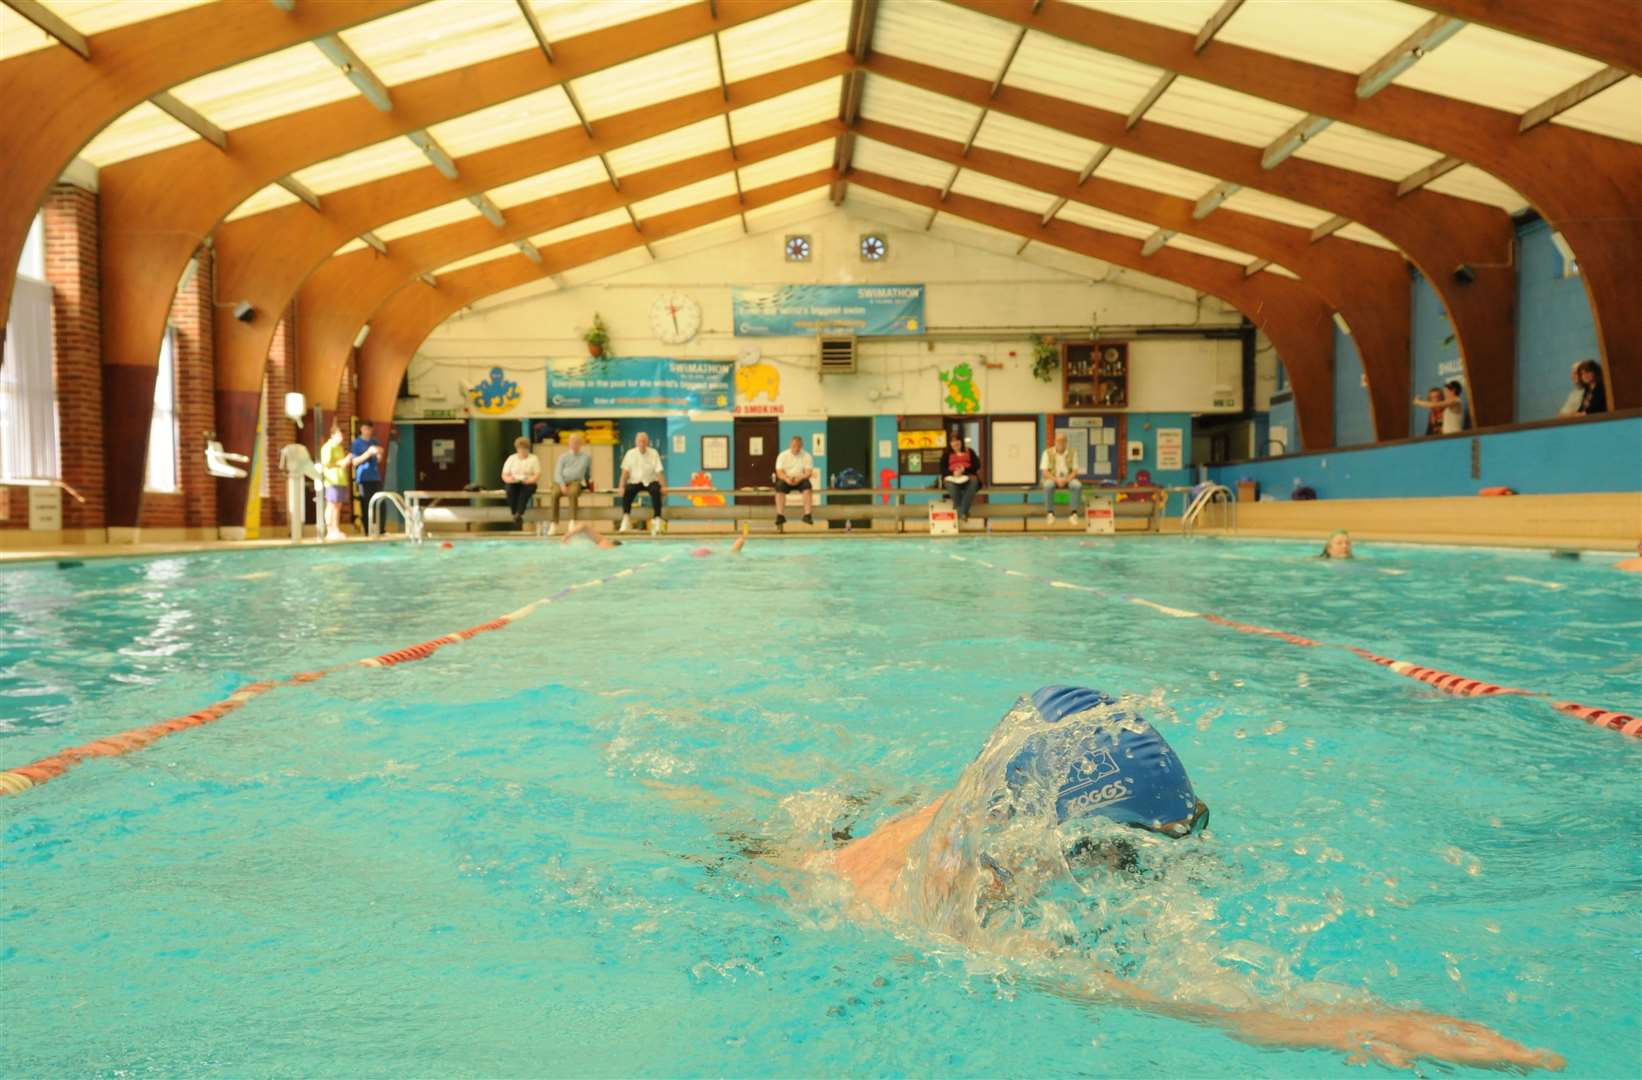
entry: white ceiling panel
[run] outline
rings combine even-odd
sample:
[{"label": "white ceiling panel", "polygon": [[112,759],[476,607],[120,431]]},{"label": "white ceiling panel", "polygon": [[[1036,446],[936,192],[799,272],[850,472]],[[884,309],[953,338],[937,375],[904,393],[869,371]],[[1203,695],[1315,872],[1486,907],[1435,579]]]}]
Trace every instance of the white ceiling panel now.
[{"label": "white ceiling panel", "polygon": [[831,119],[838,115],[842,81],[840,76],[755,104],[731,111],[730,117],[734,138],[739,145],[798,127]]},{"label": "white ceiling panel", "polygon": [[588,187],[608,184],[608,177],[603,167],[596,158],[590,158],[490,190],[487,194],[493,203],[505,211],[509,207]]},{"label": "white ceiling panel", "polygon": [[1390,180],[1401,180],[1443,156],[1438,152],[1347,124],[1334,123],[1302,145],[1293,156],[1316,162],[1335,166]]},{"label": "white ceiling panel", "polygon": [[78,156],[100,167],[173,147],[198,139],[192,131],[146,101],[129,110],[103,129],[80,152]]},{"label": "white ceiling panel", "polygon": [[1261,50],[1356,74],[1366,69],[1431,18],[1431,12],[1391,0],[1246,0],[1214,40]]},{"label": "white ceiling panel", "polygon": [[363,250],[368,246],[364,240],[358,238],[354,238],[341,246],[332,253],[332,257],[344,255],[351,253],[358,250]]},{"label": "white ceiling panel", "polygon": [[268,119],[358,96],[358,91],[329,59],[308,42],[199,77],[172,89],[173,95],[223,129],[230,131]]},{"label": "white ceiling panel", "polygon": [[314,165],[292,174],[297,181],[320,195],[429,165],[429,161],[408,138],[398,137]]},{"label": "white ceiling panel", "polygon": [[[1396,84],[1520,114],[1604,68],[1601,62],[1471,23],[1397,77]],[[1642,19],[1642,10],[1633,10],[1632,17]]]},{"label": "white ceiling panel", "polygon": [[298,201],[297,196],[277,184],[270,184],[257,192],[225,216],[225,221],[231,221],[246,217]]},{"label": "white ceiling panel", "polygon": [[683,187],[632,204],[632,210],[641,223],[657,216],[717,199],[735,197],[737,192],[733,175],[727,173],[687,185]]},{"label": "white ceiling panel", "polygon": [[1177,78],[1165,93],[1144,115],[1147,120],[1252,146],[1264,146],[1273,141],[1305,116],[1301,111],[1194,79]]},{"label": "white ceiling panel", "polygon": [[1382,235],[1360,224],[1353,223],[1344,227],[1334,234],[1342,238],[1395,251],[1399,250],[1396,245]]},{"label": "white ceiling panel", "polygon": [[56,46],[55,39],[5,5],[0,4],[0,62],[8,59],[41,49]]},{"label": "white ceiling panel", "polygon": [[564,270],[560,275],[567,285],[580,285],[612,277],[651,265],[652,259],[641,244],[618,254]]},{"label": "white ceiling panel", "polygon": [[713,117],[656,137],[610,151],[605,156],[618,177],[662,166],[715,151],[727,150],[730,145],[723,118]]},{"label": "white ceiling panel", "polygon": [[1133,238],[1144,238],[1154,234],[1157,226],[1118,215],[1074,201],[1068,203],[1058,212],[1057,217],[1082,226]]},{"label": "white ceiling panel", "polygon": [[852,156],[852,167],[908,183],[943,189],[952,176],[953,167],[944,162],[867,138],[857,138]]},{"label": "white ceiling panel", "polygon": [[504,244],[451,262],[437,268],[433,272],[436,276],[450,273],[497,259],[520,254],[520,249],[512,244]]},{"label": "white ceiling panel", "polygon": [[1308,229],[1312,229],[1333,217],[1330,212],[1296,202],[1260,191],[1243,188],[1222,203],[1224,209],[1241,212]]},{"label": "white ceiling panel", "polygon": [[944,211],[936,217],[929,231],[931,235],[996,253],[1013,256],[1020,248],[1023,237],[1011,232],[994,228]]},{"label": "white ceiling panel", "polygon": [[1080,172],[1099,149],[1099,143],[998,112],[987,112],[975,141],[978,147]]},{"label": "white ceiling panel", "polygon": [[1472,166],[1463,166],[1426,185],[1430,190],[1497,206],[1509,213],[1514,214],[1528,207],[1527,199],[1492,175]]},{"label": "white ceiling panel", "polygon": [[716,247],[739,240],[744,236],[739,212],[703,226],[675,236],[656,240],[651,245],[657,259],[673,258]]},{"label": "white ceiling panel", "polygon": [[850,5],[826,0],[810,1],[726,30],[719,35],[726,78],[731,83],[844,51],[847,42]]},{"label": "white ceiling panel", "polygon": [[480,216],[478,209],[471,203],[464,199],[442,205],[423,212],[393,221],[374,230],[378,238],[388,242],[406,236]]},{"label": "white ceiling panel", "polygon": [[913,126],[930,135],[960,142],[966,141],[980,114],[980,109],[946,96],[929,92],[908,84],[869,74],[865,80],[859,112],[866,118],[900,126]]},{"label": "white ceiling panel", "polygon": [[618,4],[606,0],[528,0],[548,41],[554,42],[604,29],[682,7],[699,4],[699,0],[622,0]]},{"label": "white ceiling panel", "polygon": [[581,219],[575,222],[530,237],[531,242],[540,248],[604,230],[615,228],[633,228],[626,209],[616,209],[597,215]]},{"label": "white ceiling panel", "polygon": [[1040,215],[1047,211],[1055,200],[1052,195],[967,169],[960,171],[952,189],[955,193],[1000,204]]},{"label": "white ceiling panel", "polygon": [[1300,280],[1299,276],[1287,268],[1275,263],[1269,263],[1258,272],[1263,273],[1269,273],[1294,280]]},{"label": "white ceiling panel", "polygon": [[742,189],[750,189],[768,185],[832,167],[836,148],[834,139],[828,140],[760,162],[747,165],[739,170]]},{"label": "white ceiling panel", "polygon": [[576,97],[590,121],[655,105],[663,101],[719,86],[716,56],[710,35],[573,80],[571,84]]},{"label": "white ceiling panel", "polygon": [[566,94],[560,86],[546,89],[432,126],[427,130],[452,157],[460,157],[554,131],[579,127],[579,122]]},{"label": "white ceiling panel", "polygon": [[1642,143],[1642,77],[1633,75],[1559,115],[1551,122],[1633,142]]},{"label": "white ceiling panel", "polygon": [[1098,177],[1177,197],[1195,199],[1208,192],[1220,182],[1217,178],[1119,150],[1115,150],[1105,158],[1095,173]]},{"label": "white ceiling panel", "polygon": [[473,65],[509,54],[537,49],[537,43],[515,0],[431,0],[431,2],[370,21],[341,32],[340,36],[384,83],[390,86]]},{"label": "white ceiling panel", "polygon": [[[88,36],[104,31],[162,16],[205,3],[210,0],[50,0],[42,5],[61,18],[73,28]],[[5,5],[0,4],[0,60],[49,47],[58,47],[54,39]]]},{"label": "white ceiling panel", "polygon": [[1004,84],[1026,90],[1046,94],[1107,111],[1128,114],[1154,85],[1162,74],[1161,70],[1034,31],[1028,33],[1007,74]]},{"label": "white ceiling panel", "polygon": [[1222,4],[1222,0],[1069,0],[1074,5],[1153,24],[1195,35]]},{"label": "white ceiling panel", "polygon": [[747,210],[745,214],[750,229],[755,232],[780,228],[811,219],[830,210],[829,187],[819,187],[811,191],[801,193],[762,207]]},{"label": "white ceiling panel", "polygon": [[1013,25],[972,10],[926,0],[880,0],[872,40],[873,51],[992,80],[1000,70],[1019,31]]},{"label": "white ceiling panel", "polygon": [[1242,266],[1254,261],[1255,256],[1186,234],[1176,234],[1167,241],[1164,246],[1229,262]]}]

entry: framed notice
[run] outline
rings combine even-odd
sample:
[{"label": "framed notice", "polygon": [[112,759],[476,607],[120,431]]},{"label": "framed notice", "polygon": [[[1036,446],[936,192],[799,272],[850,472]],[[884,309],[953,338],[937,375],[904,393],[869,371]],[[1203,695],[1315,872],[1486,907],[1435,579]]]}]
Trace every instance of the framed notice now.
[{"label": "framed notice", "polygon": [[1183,428],[1158,428],[1156,432],[1156,450],[1157,456],[1156,465],[1158,469],[1183,469]]},{"label": "framed notice", "polygon": [[730,437],[726,435],[704,435],[701,439],[701,468],[705,471],[729,469],[729,447]]}]

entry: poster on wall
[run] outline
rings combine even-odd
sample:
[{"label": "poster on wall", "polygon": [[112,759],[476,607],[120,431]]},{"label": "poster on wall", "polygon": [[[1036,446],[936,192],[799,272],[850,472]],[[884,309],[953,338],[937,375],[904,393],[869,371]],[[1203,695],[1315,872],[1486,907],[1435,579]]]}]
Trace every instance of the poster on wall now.
[{"label": "poster on wall", "polygon": [[732,293],[732,310],[736,337],[769,337],[832,333],[864,335],[906,335],[924,332],[924,285],[788,285],[769,287],[736,287]]},{"label": "poster on wall", "polygon": [[1156,467],[1161,470],[1166,469],[1183,469],[1183,428],[1162,428],[1156,429],[1156,446],[1157,456]]},{"label": "poster on wall", "polygon": [[728,361],[682,360],[652,357],[624,357],[547,362],[547,401],[552,408],[579,409],[606,408],[635,409],[721,410],[730,407],[732,363]]}]

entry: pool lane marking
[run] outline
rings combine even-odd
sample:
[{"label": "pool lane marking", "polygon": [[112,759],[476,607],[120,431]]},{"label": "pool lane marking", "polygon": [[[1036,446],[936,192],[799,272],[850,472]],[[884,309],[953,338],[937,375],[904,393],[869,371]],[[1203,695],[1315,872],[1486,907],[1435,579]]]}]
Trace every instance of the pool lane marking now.
[{"label": "pool lane marking", "polygon": [[[376,656],[297,674],[281,680],[265,680],[240,687],[225,698],[192,713],[101,738],[59,752],[17,768],[0,771],[0,796],[16,795],[58,777],[90,758],[123,755],[143,748],[157,740],[186,729],[216,722],[249,702],[279,687],[310,684],[349,667],[384,668],[427,658],[440,649],[507,626],[589,584],[603,584],[604,578],[587,583],[568,586],[500,617],[470,628]],[[611,576],[622,577],[672,559],[670,554]]]},{"label": "pool lane marking", "polygon": [[[1169,607],[1141,597],[1106,591],[1094,586],[1082,585],[1006,569],[1002,572],[1008,576],[1025,577],[1054,588],[1084,591],[1144,607],[1175,618],[1196,618],[1245,633],[1266,637],[1299,647],[1336,649],[1344,651],[1401,675],[1424,683],[1451,695],[1469,697],[1494,696],[1521,696],[1545,701],[1557,711],[1577,717],[1591,725],[1642,739],[1642,718],[1611,710],[1553,699],[1552,695],[1543,692],[1503,686],[1453,673],[1379,655],[1356,646],[1315,640],[1281,630],[1235,621],[1213,614]],[[951,554],[952,560],[990,566],[980,560]]]}]

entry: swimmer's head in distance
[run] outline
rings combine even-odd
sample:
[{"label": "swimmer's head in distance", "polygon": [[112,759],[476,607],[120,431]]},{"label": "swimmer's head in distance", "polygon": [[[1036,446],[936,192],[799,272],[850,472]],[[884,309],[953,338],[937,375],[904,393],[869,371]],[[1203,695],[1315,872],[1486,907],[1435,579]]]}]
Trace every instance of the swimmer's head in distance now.
[{"label": "swimmer's head in distance", "polygon": [[[1059,685],[1040,688],[1029,700],[1047,727],[1031,733],[1005,767],[1006,784],[1018,795],[1029,788],[1055,793],[1055,812],[1058,823],[1094,816],[1180,838],[1208,824],[1208,809],[1196,795],[1182,762],[1159,732],[1137,714],[1119,707],[1111,696],[1092,689]],[[1093,723],[1077,722],[1080,716],[1096,710]]]}]

